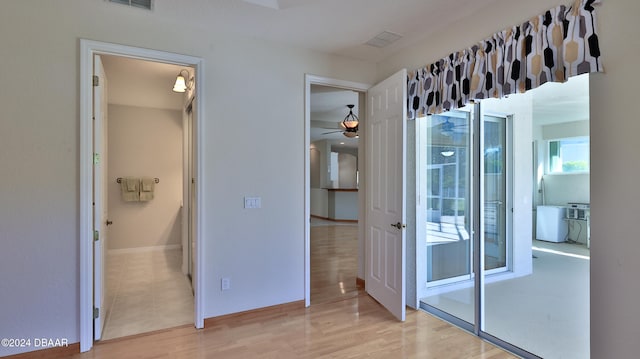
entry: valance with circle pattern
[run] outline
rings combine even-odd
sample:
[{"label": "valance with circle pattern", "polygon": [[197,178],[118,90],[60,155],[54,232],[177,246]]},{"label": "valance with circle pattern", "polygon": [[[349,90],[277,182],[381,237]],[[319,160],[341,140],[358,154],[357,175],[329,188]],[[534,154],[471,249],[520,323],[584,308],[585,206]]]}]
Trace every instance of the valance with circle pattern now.
[{"label": "valance with circle pattern", "polygon": [[498,98],[517,92],[521,93],[550,81],[563,82],[572,76],[592,72],[603,72],[597,33],[595,7],[600,4],[601,0],[576,0],[572,6],[559,6],[531,19],[525,23],[503,30],[469,48],[454,53],[427,66],[409,73],[408,78],[408,119],[460,108],[475,99]]}]

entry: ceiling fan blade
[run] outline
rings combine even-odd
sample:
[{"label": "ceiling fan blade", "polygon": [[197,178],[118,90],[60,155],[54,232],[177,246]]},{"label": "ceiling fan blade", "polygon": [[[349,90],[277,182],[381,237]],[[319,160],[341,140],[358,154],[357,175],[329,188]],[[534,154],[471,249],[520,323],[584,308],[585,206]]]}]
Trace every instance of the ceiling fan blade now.
[{"label": "ceiling fan blade", "polygon": [[344,131],[340,130],[336,130],[338,131],[333,131],[322,133],[321,135],[331,134],[334,133],[339,133]]},{"label": "ceiling fan blade", "polygon": [[312,129],[313,128],[330,129],[334,129],[338,130],[339,129],[344,128],[341,124],[343,123],[339,122],[321,121],[316,120],[312,120],[310,124]]}]

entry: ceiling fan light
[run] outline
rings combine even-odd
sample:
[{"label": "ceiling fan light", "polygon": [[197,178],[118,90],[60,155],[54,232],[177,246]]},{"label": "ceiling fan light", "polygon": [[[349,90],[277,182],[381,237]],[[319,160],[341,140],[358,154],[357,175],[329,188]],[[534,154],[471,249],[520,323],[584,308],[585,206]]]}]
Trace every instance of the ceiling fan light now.
[{"label": "ceiling fan light", "polygon": [[358,121],[353,119],[349,119],[347,122],[346,118],[344,122],[343,120],[343,124],[346,129],[356,129],[359,123]]},{"label": "ceiling fan light", "polygon": [[455,154],[456,153],[452,150],[443,150],[445,151],[441,151],[441,155],[445,157],[449,157]]},{"label": "ceiling fan light", "polygon": [[351,131],[345,131],[344,130],[343,135],[349,138],[353,138],[358,137],[358,136],[357,132]]},{"label": "ceiling fan light", "polygon": [[355,105],[351,104],[346,106],[349,108],[349,112],[342,122],[342,125],[348,130],[357,130],[358,125],[359,121],[358,117],[354,114],[352,110],[354,106]]}]

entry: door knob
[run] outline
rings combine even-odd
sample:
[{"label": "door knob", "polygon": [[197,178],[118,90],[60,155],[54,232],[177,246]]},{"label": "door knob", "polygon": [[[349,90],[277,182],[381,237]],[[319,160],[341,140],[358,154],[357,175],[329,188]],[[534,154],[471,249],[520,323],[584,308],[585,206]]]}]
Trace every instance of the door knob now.
[{"label": "door knob", "polygon": [[113,224],[113,222],[109,220],[106,220],[106,225],[108,226],[112,224]]},{"label": "door knob", "polygon": [[399,229],[406,228],[406,225],[399,222],[398,222],[394,224],[391,224],[391,226],[396,228]]}]

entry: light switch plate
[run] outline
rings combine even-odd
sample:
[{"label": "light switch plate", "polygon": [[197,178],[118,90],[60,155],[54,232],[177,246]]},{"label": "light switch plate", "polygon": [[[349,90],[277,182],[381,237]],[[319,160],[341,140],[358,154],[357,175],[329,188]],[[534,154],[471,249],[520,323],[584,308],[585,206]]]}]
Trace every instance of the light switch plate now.
[{"label": "light switch plate", "polygon": [[252,209],[261,208],[261,198],[259,197],[244,197],[244,208],[247,209]]}]

